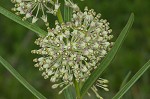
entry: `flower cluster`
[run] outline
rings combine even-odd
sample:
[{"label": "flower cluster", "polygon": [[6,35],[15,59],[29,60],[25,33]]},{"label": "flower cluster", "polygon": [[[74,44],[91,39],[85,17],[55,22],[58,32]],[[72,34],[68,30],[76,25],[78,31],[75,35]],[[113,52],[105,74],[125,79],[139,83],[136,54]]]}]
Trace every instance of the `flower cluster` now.
[{"label": "flower cluster", "polygon": [[26,15],[23,18],[23,20],[25,20],[32,17],[32,23],[34,23],[40,18],[45,22],[48,27],[49,25],[47,21],[47,13],[50,13],[56,15],[57,11],[60,6],[60,2],[59,4],[58,0],[55,1],[57,2],[55,2],[52,0],[11,0],[14,4],[15,2],[15,7],[11,9],[16,12],[17,15]]},{"label": "flower cluster", "polygon": [[[108,87],[107,82],[108,84],[108,80],[100,78],[96,81],[96,85],[93,85],[91,88],[94,93],[95,93],[97,98],[102,99],[103,99],[98,93],[98,89],[95,87],[98,87],[104,89],[105,91],[109,91],[110,90],[106,87]],[[87,94],[90,96],[90,93]]]},{"label": "flower cluster", "polygon": [[[59,24],[56,20],[55,25],[56,27],[49,30],[47,35],[43,37],[39,37],[35,42],[35,44],[39,45],[40,49],[30,51],[33,53],[42,55],[42,57],[38,58],[36,58],[32,61],[36,62],[35,67],[38,67],[40,71],[43,71],[42,75],[45,79],[50,78],[51,83],[52,82],[56,82],[61,81],[61,83],[54,84],[51,88],[64,87],[60,92],[60,93],[66,88],[71,85],[73,85],[73,79],[74,79],[78,82],[84,82],[88,78],[92,71],[93,70],[97,68],[96,63],[102,59],[107,53],[110,49],[113,43],[109,41],[111,40],[113,36],[111,34],[112,30],[110,29],[109,24],[107,20],[101,19],[101,15],[96,13],[93,9],[89,10],[88,10],[87,6],[84,11],[83,13],[79,10],[74,10],[73,15],[71,22],[70,22]],[[104,87],[108,87],[103,83],[106,83],[106,80],[100,79],[98,84],[96,85],[106,90],[108,89]],[[93,86],[92,88],[95,92],[96,88],[97,87]]]}]

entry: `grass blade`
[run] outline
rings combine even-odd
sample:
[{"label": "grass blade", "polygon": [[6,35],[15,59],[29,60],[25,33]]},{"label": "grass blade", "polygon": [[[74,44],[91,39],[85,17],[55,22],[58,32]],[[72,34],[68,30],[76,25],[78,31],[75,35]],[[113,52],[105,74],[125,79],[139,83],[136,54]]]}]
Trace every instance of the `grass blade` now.
[{"label": "grass blade", "polygon": [[114,57],[122,43],[125,37],[132,25],[134,20],[134,14],[132,13],[126,25],[122,31],[121,32],[114,45],[114,46],[104,59],[102,61],[99,65],[98,67],[91,75],[84,84],[81,90],[81,96],[83,96],[93,84],[98,78],[102,73],[108,66]]},{"label": "grass blade", "polygon": [[71,21],[72,15],[72,9],[70,7],[66,6],[64,6],[64,21],[67,22]]},{"label": "grass blade", "polygon": [[150,66],[150,60],[137,72],[125,86],[111,99],[120,99],[132,86],[146,71],[146,69],[147,71]]},{"label": "grass blade", "polygon": [[126,84],[131,74],[131,70],[126,76],[123,81],[120,87],[120,89]]},{"label": "grass blade", "polygon": [[72,94],[71,91],[70,87],[66,88],[68,89],[65,89],[63,93],[64,93],[65,99],[74,99]]},{"label": "grass blade", "polygon": [[23,26],[27,28],[40,35],[43,36],[47,34],[48,33],[37,26],[26,21],[22,21],[22,19],[18,16],[14,14],[6,9],[0,6],[0,13],[10,19],[16,22],[17,23],[18,23]]},{"label": "grass blade", "polygon": [[0,62],[12,75],[23,85],[35,96],[39,99],[46,99],[46,97],[45,97],[40,93],[26,81],[14,68],[6,61],[0,56]]}]

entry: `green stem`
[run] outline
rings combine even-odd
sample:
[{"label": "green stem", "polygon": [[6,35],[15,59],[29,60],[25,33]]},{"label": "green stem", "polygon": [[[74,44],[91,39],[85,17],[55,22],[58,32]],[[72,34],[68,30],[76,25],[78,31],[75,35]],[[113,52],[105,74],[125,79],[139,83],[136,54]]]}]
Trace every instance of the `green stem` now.
[{"label": "green stem", "polygon": [[76,92],[76,98],[78,99],[82,99],[82,98],[80,94],[80,89],[79,84],[75,79],[74,77],[74,84]]},{"label": "green stem", "polygon": [[63,23],[63,19],[60,9],[58,9],[57,16],[60,23]]},{"label": "green stem", "polygon": [[[60,8],[59,8],[56,14],[58,18],[59,23],[63,23],[64,22],[63,19]],[[56,2],[56,0],[52,0],[55,2]]]}]

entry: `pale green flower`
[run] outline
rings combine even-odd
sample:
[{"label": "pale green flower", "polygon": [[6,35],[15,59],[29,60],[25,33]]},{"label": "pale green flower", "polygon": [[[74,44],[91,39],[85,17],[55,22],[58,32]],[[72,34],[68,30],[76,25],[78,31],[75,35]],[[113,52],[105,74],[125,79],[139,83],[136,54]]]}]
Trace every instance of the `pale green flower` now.
[{"label": "pale green flower", "polygon": [[[101,88],[106,91],[109,91],[108,87],[107,83],[108,85],[108,80],[101,78],[100,78],[96,81],[96,85],[93,85],[91,88],[91,89],[95,94],[97,98],[102,99],[104,99],[99,95],[97,87]],[[87,94],[90,96],[90,93]]]},{"label": "pale green flower", "polygon": [[40,18],[47,24],[45,25],[49,25],[48,22],[47,17],[47,13],[50,13],[56,15],[58,8],[59,10],[60,4],[58,1],[58,0],[55,2],[52,0],[11,0],[14,4],[15,2],[15,7],[11,9],[16,12],[17,15],[26,15],[23,18],[23,20],[25,20],[29,18],[32,18],[32,23],[34,23]]},{"label": "pale green flower", "polygon": [[[40,37],[34,42],[41,47],[37,50],[32,50],[32,53],[39,54],[43,56],[35,59],[32,61],[36,62],[35,67],[38,67],[40,71],[43,71],[42,75],[45,79],[50,78],[50,82],[57,83],[52,86],[52,88],[63,87],[63,89],[58,93],[60,93],[66,88],[71,85],[73,85],[73,77],[78,83],[86,81],[92,72],[92,70],[96,69],[97,67],[96,63],[102,59],[107,53],[110,49],[113,43],[109,41],[111,40],[113,36],[111,34],[112,30],[110,29],[109,24],[106,20],[100,18],[101,16],[100,14],[96,14],[93,9],[90,10],[86,7],[83,13],[79,10],[74,10],[73,15],[71,22],[70,22],[59,24],[56,20],[55,25],[56,27],[51,29],[45,37]],[[108,91],[107,85],[105,85],[106,81],[107,80],[101,79],[99,79],[96,85],[97,86],[102,88],[107,91]],[[90,87],[96,94],[99,98],[100,96],[97,95],[97,90],[95,86]]]}]

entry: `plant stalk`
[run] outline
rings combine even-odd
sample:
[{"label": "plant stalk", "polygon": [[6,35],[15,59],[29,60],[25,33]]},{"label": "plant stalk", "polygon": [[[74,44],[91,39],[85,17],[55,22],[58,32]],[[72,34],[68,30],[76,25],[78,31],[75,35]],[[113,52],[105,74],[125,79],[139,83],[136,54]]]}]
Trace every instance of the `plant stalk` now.
[{"label": "plant stalk", "polygon": [[75,79],[74,77],[73,81],[74,79],[74,84],[76,92],[76,99],[82,99],[81,95],[80,94],[80,89],[79,84]]},{"label": "plant stalk", "polygon": [[64,23],[63,18],[59,7],[57,14],[57,18],[58,16],[59,23],[63,23],[63,21]]},{"label": "plant stalk", "polygon": [[[63,19],[60,8],[59,8],[56,14],[58,19],[59,23],[63,23],[64,22]],[[53,0],[55,2],[58,0]]]}]

